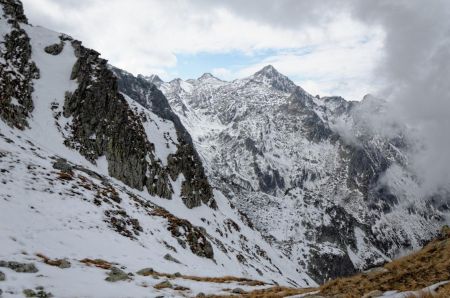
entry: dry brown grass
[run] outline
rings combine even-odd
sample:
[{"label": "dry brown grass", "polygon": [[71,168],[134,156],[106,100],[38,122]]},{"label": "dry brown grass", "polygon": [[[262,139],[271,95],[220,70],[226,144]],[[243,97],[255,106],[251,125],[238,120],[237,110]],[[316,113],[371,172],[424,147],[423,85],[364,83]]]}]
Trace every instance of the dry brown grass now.
[{"label": "dry brown grass", "polygon": [[[393,261],[383,267],[389,271],[385,272],[362,273],[351,277],[335,279],[321,286],[321,295],[326,295],[330,296],[340,294],[350,298],[355,297],[360,297],[374,290],[386,291],[390,290],[405,291],[419,290],[436,283],[450,279],[450,236],[447,232],[444,236],[431,242],[421,250],[415,253]],[[441,290],[443,297],[450,297],[449,290]]]},{"label": "dry brown grass", "polygon": [[99,268],[108,270],[112,268],[113,266],[113,264],[107,261],[100,259],[92,259],[86,258],[79,261],[89,266],[94,266]]},{"label": "dry brown grass", "polygon": [[62,265],[65,261],[62,259],[51,259],[48,257],[40,253],[37,253],[36,256],[42,259],[45,264],[58,267]]},{"label": "dry brown grass", "polygon": [[58,179],[63,180],[73,180],[73,175],[71,173],[63,172],[58,172],[57,175],[58,175]]},{"label": "dry brown grass", "polygon": [[236,282],[242,285],[255,286],[265,285],[267,284],[261,281],[244,278],[232,276],[212,277],[191,276],[189,275],[178,275],[167,273],[163,273],[154,271],[150,273],[141,274],[144,276],[156,276],[170,278],[178,278],[191,280],[200,282],[223,283],[229,283]]}]

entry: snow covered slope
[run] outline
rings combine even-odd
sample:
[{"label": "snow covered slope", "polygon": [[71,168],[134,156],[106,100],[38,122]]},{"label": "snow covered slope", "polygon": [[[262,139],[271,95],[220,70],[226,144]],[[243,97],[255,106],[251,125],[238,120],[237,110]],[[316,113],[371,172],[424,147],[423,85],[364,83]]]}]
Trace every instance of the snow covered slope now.
[{"label": "snow covered slope", "polygon": [[[272,247],[227,200],[220,191],[212,188],[204,173],[202,164],[188,134],[160,91],[149,90],[150,102],[140,103],[138,94],[119,92],[116,77],[98,53],[83,46],[68,36],[27,24],[20,1],[0,0],[0,93],[1,97],[0,128],[0,271],[7,277],[0,284],[4,296],[22,296],[22,290],[40,287],[58,297],[151,297],[161,295],[166,297],[193,296],[200,292],[220,293],[224,286],[210,282],[193,281],[185,276],[218,276],[231,275],[260,280],[266,283],[307,286],[316,284],[305,272],[297,271],[291,260]],[[180,272],[171,282],[188,289],[152,288],[161,281],[156,277],[136,275],[137,271],[150,266],[155,272],[172,274]],[[107,270],[96,267],[94,259],[102,259],[108,262]],[[246,287],[237,281],[226,286]],[[116,283],[104,280],[109,278],[123,280]],[[72,264],[68,269],[65,260]]]},{"label": "snow covered slope", "polygon": [[[198,79],[184,81],[179,79],[161,84],[160,88],[191,135],[213,185],[222,191],[253,223],[266,239],[296,262],[299,271],[308,271],[317,282],[352,273],[386,261],[407,249],[417,249],[428,239],[434,235],[446,220],[448,196],[440,200],[433,194],[418,195],[419,183],[408,169],[407,151],[409,142],[405,128],[383,120],[384,102],[369,96],[360,102],[349,102],[339,97],[313,97],[277,71],[270,65],[249,77],[231,82],[225,82],[207,73]],[[369,121],[375,114],[386,129],[392,129],[391,135],[380,134]]]}]

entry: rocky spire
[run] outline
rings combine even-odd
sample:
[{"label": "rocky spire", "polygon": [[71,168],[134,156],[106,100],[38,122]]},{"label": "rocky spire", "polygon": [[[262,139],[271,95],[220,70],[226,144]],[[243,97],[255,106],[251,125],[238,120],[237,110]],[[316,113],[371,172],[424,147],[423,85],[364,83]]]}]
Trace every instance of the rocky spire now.
[{"label": "rocky spire", "polygon": [[280,91],[288,93],[292,93],[297,87],[289,78],[284,75],[280,73],[271,65],[267,65],[253,75],[251,78],[255,81],[265,84],[267,84]]}]

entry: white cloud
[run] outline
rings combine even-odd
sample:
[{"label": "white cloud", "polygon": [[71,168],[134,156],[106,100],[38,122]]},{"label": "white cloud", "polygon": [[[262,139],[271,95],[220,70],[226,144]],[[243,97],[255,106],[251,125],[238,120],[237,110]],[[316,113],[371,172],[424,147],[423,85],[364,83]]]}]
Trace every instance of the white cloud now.
[{"label": "white cloud", "polygon": [[371,76],[381,57],[383,42],[383,36],[382,32],[378,30],[374,30],[371,35],[367,35],[363,41],[359,37],[351,37],[347,40],[319,45],[308,51],[300,50],[286,51],[277,55],[268,57],[259,62],[232,72],[229,70],[222,69],[216,72],[217,76],[227,79],[227,78],[244,77],[252,74],[267,64],[271,64],[281,72],[291,78],[299,85],[312,94],[319,94],[322,96],[335,95],[339,95],[351,100],[361,100],[364,95],[370,92],[375,92],[379,82],[375,81]]},{"label": "white cloud", "polygon": [[[81,40],[88,46],[97,50],[113,64],[134,73],[150,74],[156,72],[164,77],[168,76],[168,72],[176,71],[177,54],[190,54],[203,52],[216,53],[225,53],[231,51],[239,51],[250,54],[258,50],[267,49],[284,50],[344,42],[365,38],[370,29],[350,19],[348,15],[338,14],[329,24],[297,27],[275,26],[240,16],[225,7],[214,5],[202,5],[195,1],[178,0],[172,1],[138,0],[123,1],[119,0],[82,0],[78,1],[64,0],[24,0],[25,9],[32,23],[43,25],[68,33]],[[310,79],[315,79],[323,75],[339,76],[339,73],[332,73],[331,65],[321,63],[319,53],[316,57],[310,56],[306,58],[289,56],[278,57],[281,70],[290,75],[311,75]],[[220,69],[218,75],[231,79],[230,70]],[[351,49],[346,51],[351,56],[343,57],[345,52],[337,53],[346,61],[352,57]],[[305,10],[303,17],[307,14]]]}]

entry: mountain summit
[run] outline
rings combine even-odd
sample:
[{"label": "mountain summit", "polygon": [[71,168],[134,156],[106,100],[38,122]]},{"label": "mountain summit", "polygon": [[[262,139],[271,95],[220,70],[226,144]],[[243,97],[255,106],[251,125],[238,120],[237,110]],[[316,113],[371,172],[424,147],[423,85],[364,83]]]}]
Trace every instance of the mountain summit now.
[{"label": "mountain summit", "polygon": [[201,81],[210,80],[216,80],[220,81],[221,80],[210,73],[204,73],[204,74],[197,79],[197,80]]},{"label": "mountain summit", "polygon": [[254,76],[260,76],[273,77],[283,75],[277,71],[272,65],[267,65],[260,70],[255,73]]},{"label": "mountain summit", "polygon": [[267,65],[250,77],[253,80],[259,83],[266,84],[272,87],[277,90],[284,92],[289,93],[293,92],[297,86],[286,76],[277,71],[272,65]]}]

